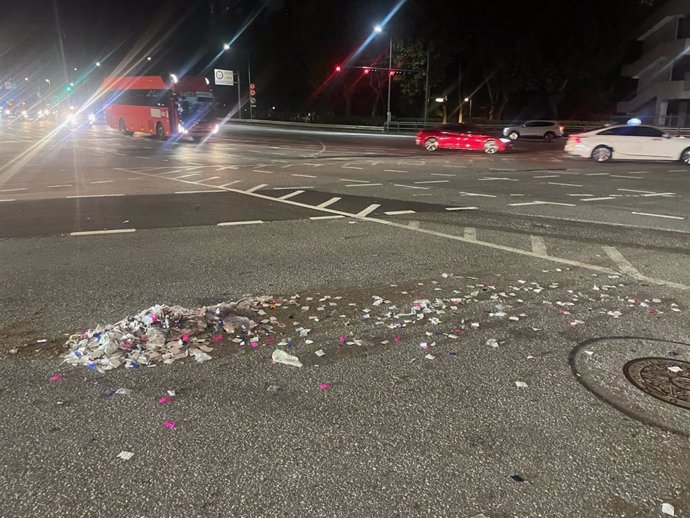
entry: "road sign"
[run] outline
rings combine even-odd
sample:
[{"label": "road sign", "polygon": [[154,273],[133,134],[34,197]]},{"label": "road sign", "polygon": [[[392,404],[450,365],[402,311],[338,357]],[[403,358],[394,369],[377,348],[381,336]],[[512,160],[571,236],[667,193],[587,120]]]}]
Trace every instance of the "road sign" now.
[{"label": "road sign", "polygon": [[256,94],[256,90],[250,88],[249,93],[251,97],[254,97]]},{"label": "road sign", "polygon": [[214,69],[214,81],[215,85],[230,86],[234,86],[234,74],[232,70]]},{"label": "road sign", "polygon": [[254,97],[250,97],[249,102],[250,100],[250,105],[251,107],[255,107],[256,105],[256,98]]},{"label": "road sign", "polygon": [[255,84],[254,83],[250,83],[249,87],[251,90],[255,90],[256,88]]}]

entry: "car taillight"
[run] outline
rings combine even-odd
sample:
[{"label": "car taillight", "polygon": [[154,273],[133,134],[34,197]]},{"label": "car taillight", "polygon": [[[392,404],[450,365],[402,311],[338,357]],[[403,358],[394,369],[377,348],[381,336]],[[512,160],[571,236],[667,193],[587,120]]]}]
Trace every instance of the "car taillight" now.
[{"label": "car taillight", "polygon": [[574,136],[570,136],[569,139],[571,141],[575,144],[580,144],[581,142],[581,137],[576,135]]}]

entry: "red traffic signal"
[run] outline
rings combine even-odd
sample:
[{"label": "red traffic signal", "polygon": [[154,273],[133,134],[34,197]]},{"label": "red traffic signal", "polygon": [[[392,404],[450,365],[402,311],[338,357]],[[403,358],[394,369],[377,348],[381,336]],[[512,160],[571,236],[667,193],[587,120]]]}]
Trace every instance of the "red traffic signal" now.
[{"label": "red traffic signal", "polygon": [[370,69],[368,68],[364,68],[364,74],[368,74],[370,73]]},{"label": "red traffic signal", "polygon": [[335,71],[337,72],[341,72],[342,71],[342,67],[339,65],[335,67]]}]

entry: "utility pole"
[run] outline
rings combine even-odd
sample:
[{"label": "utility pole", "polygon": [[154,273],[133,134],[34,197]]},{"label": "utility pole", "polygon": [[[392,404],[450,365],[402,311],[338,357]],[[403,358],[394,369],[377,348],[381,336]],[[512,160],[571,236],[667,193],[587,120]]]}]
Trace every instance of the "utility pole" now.
[{"label": "utility pole", "polygon": [[430,57],[430,49],[427,44],[426,57],[426,62],[425,85],[424,110],[424,124],[426,125],[428,117],[429,92],[429,79]]},{"label": "utility pole", "polygon": [[388,77],[388,85],[387,108],[387,121],[389,127],[390,125],[392,116],[391,111],[391,94],[392,72],[392,58],[393,44],[392,33],[389,38],[389,54]]},{"label": "utility pole", "polygon": [[459,57],[458,70],[458,100],[459,104],[458,115],[458,123],[463,123],[463,104],[462,87],[461,89],[462,83],[462,74],[461,61]]},{"label": "utility pole", "polygon": [[241,82],[239,68],[238,69],[237,73],[238,87],[238,119],[240,120],[242,119],[241,108],[242,110],[241,97]]}]

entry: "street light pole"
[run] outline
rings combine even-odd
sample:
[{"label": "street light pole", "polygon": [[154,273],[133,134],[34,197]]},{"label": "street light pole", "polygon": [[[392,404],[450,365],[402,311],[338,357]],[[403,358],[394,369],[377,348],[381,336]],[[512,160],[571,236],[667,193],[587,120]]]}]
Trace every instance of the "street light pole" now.
[{"label": "street light pole", "polygon": [[424,110],[424,124],[426,125],[428,117],[429,92],[429,77],[430,55],[430,51],[427,45],[426,58],[426,64],[425,83],[425,87]]},{"label": "street light pole", "polygon": [[[250,90],[251,88],[252,81],[251,76],[251,61],[250,54],[251,53],[247,52],[248,74],[248,83],[250,86]],[[253,118],[253,110],[252,99],[250,95],[249,104],[249,112],[250,120],[254,119]]]},{"label": "street light pole", "polygon": [[387,107],[387,122],[389,126],[391,122],[391,94],[392,72],[392,55],[393,43],[392,34],[389,37],[389,55],[388,78],[388,84]]},{"label": "street light pole", "polygon": [[240,120],[242,119],[241,108],[242,110],[241,97],[241,81],[239,69],[238,69],[237,73],[238,87],[238,119]]}]

